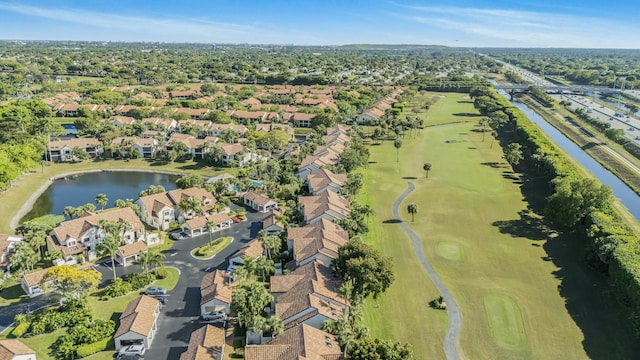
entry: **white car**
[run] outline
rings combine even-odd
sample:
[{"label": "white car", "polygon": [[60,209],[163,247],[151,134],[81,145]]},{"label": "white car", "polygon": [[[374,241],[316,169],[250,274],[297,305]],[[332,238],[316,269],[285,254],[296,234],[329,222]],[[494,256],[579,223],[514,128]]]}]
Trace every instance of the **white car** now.
[{"label": "white car", "polygon": [[207,313],[201,315],[201,317],[204,321],[217,322],[227,321],[227,316],[225,312],[223,311],[215,311]]},{"label": "white car", "polygon": [[130,355],[142,357],[146,351],[146,349],[144,345],[139,344],[136,344],[132,345],[128,345],[120,349],[118,353],[119,356],[130,356]]}]

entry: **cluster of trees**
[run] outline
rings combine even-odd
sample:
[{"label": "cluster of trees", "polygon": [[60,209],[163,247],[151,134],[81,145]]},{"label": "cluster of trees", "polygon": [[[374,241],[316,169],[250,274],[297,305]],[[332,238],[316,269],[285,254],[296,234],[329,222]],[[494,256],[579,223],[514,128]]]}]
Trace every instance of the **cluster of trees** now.
[{"label": "cluster of trees", "polygon": [[487,54],[500,58],[509,63],[514,64],[538,74],[543,74],[567,80],[577,84],[585,85],[612,86],[615,82],[617,89],[623,86],[628,89],[640,87],[640,53],[636,50],[625,50],[571,49],[490,49]]},{"label": "cluster of trees", "polygon": [[525,160],[530,162],[533,175],[545,177],[552,186],[544,213],[545,219],[569,230],[581,232],[588,240],[585,252],[586,259],[591,266],[608,274],[614,294],[627,308],[636,332],[640,335],[640,275],[637,270],[640,265],[640,242],[634,235],[633,231],[625,225],[613,205],[613,197],[610,188],[584,176],[570,160],[566,158],[546,136],[518,110],[512,106],[492,89],[478,89],[475,94],[483,93],[487,100],[476,104],[481,112],[488,109],[501,110],[512,115],[506,125],[495,128],[498,133],[508,134],[520,144]]}]

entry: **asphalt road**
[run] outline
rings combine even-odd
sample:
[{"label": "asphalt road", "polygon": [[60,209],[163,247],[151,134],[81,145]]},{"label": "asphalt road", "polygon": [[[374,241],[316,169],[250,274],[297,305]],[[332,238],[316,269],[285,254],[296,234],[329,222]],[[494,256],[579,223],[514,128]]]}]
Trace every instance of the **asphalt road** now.
[{"label": "asphalt road", "polygon": [[416,256],[437,288],[446,303],[449,322],[449,326],[443,344],[445,355],[448,360],[455,360],[460,359],[460,355],[458,351],[458,340],[462,324],[462,315],[453,297],[426,258],[421,240],[411,229],[406,223],[402,222],[398,210],[399,206],[402,202],[415,188],[412,182],[408,182],[408,187],[393,204],[392,211],[394,218],[400,221],[400,225],[405,232],[409,236],[413,243]]},{"label": "asphalt road", "polygon": [[[213,237],[233,236],[233,242],[213,258],[209,260],[200,260],[191,256],[190,251],[210,241],[208,233],[187,239],[176,241],[173,247],[166,253],[165,266],[177,268],[180,272],[180,278],[175,288],[169,292],[168,304],[162,309],[158,321],[158,330],[154,339],[146,353],[146,359],[178,359],[181,353],[186,351],[191,332],[206,324],[199,320],[200,312],[200,284],[203,277],[206,273],[219,269],[225,269],[228,265],[227,258],[252,239],[256,237],[261,225],[263,214],[247,208],[247,220],[231,226],[231,228],[215,232]],[[25,311],[25,305],[29,304],[32,311],[49,304],[46,294],[33,299],[29,299],[2,308],[0,312],[0,332],[4,331],[13,321],[15,314]],[[113,277],[113,272],[110,262],[104,262],[93,267],[103,274],[101,286],[109,284]],[[143,270],[137,265],[131,265],[124,268],[117,265],[116,272],[119,277],[132,272],[139,273]]]},{"label": "asphalt road", "polygon": [[200,313],[200,283],[206,273],[219,269],[226,269],[228,263],[227,258],[256,236],[261,227],[262,214],[247,209],[247,220],[234,225],[230,228],[215,233],[215,237],[231,236],[235,239],[230,245],[210,260],[200,260],[193,258],[190,254],[191,250],[204,244],[209,241],[209,235],[205,234],[176,242],[165,260],[165,265],[177,268],[180,272],[180,277],[178,283],[174,289],[168,292],[169,296],[168,304],[163,308],[158,320],[158,330],[154,339],[144,358],[153,359],[178,359],[187,348],[191,333],[206,324],[199,319]]}]

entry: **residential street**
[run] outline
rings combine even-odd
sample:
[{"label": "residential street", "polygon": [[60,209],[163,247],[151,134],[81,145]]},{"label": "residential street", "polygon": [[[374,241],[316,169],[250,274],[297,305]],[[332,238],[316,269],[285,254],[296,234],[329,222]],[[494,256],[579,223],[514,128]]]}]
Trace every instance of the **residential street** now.
[{"label": "residential street", "polygon": [[245,244],[255,237],[260,229],[263,214],[247,209],[247,220],[234,225],[230,228],[214,233],[214,238],[224,236],[231,236],[235,239],[230,245],[210,260],[197,260],[190,255],[191,250],[209,241],[209,233],[184,240],[177,241],[165,260],[165,265],[179,269],[181,274],[177,285],[170,293],[169,302],[163,309],[158,320],[158,331],[145,357],[151,359],[177,359],[187,348],[191,332],[204,325],[199,319],[200,311],[200,283],[205,274],[216,269],[225,269],[228,264],[227,258]]}]

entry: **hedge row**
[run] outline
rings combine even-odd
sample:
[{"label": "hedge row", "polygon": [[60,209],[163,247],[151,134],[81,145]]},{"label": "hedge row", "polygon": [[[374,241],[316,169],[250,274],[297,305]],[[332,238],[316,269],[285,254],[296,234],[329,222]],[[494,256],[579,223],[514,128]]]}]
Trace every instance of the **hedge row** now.
[{"label": "hedge row", "polygon": [[76,353],[79,358],[83,358],[105,350],[109,347],[109,343],[114,339],[112,337],[108,337],[101,340],[91,343],[78,346]]},{"label": "hedge row", "polygon": [[[640,336],[640,243],[631,229],[625,225],[617,212],[613,208],[609,212],[593,211],[588,214],[584,220],[584,225],[579,223],[574,226],[577,230],[583,230],[589,241],[586,251],[588,263],[593,266],[609,274],[609,278],[615,295],[629,310],[636,334]],[[515,126],[517,141],[521,144],[525,158],[530,159],[539,173],[548,176],[551,184],[555,183],[559,177],[572,177],[576,179],[584,178],[573,163],[557,149],[555,145],[521,112],[491,88],[479,90],[481,94],[490,97],[494,103],[485,106],[501,109],[510,116],[510,120]]]}]

